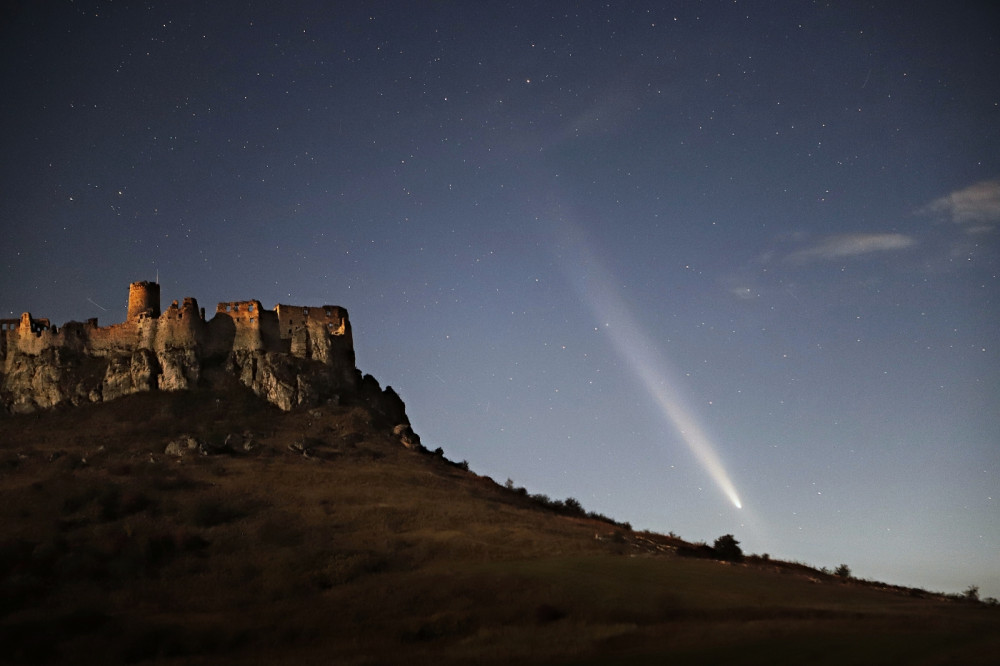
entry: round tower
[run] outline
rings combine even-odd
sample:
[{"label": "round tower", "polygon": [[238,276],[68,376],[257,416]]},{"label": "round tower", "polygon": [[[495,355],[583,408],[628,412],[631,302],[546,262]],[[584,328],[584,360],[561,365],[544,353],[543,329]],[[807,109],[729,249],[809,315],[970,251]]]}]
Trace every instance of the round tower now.
[{"label": "round tower", "polygon": [[146,281],[130,283],[127,316],[127,322],[137,321],[142,313],[152,317],[160,317],[160,287],[158,283]]}]

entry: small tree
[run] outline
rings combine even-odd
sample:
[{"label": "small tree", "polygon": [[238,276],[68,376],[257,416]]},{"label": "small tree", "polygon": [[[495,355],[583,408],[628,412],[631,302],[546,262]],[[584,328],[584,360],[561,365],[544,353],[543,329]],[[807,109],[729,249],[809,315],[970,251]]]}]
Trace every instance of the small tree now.
[{"label": "small tree", "polygon": [[742,559],[743,554],[738,542],[732,534],[727,534],[716,539],[713,545],[713,549],[716,555],[719,559],[731,561],[738,561]]},{"label": "small tree", "polygon": [[979,601],[979,587],[976,585],[970,585],[963,593],[964,598],[969,601],[975,602]]},{"label": "small tree", "polygon": [[834,575],[846,579],[851,577],[851,571],[848,565],[844,564],[840,564],[834,571]]},{"label": "small tree", "polygon": [[580,502],[574,498],[569,497],[563,502],[566,513],[573,515],[584,515],[585,513]]}]

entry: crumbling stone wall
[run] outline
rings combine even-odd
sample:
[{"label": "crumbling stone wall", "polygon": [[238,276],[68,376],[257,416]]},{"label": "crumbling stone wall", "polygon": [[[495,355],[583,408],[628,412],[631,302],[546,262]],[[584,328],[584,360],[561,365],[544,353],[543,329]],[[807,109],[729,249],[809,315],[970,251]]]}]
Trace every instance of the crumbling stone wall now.
[{"label": "crumbling stone wall", "polygon": [[183,299],[183,305],[179,306],[176,300],[158,317],[157,322],[153,348],[158,351],[169,349],[198,349],[203,338],[205,328],[204,311],[199,309],[197,300],[191,297]]},{"label": "crumbling stone wall", "polygon": [[96,319],[89,319],[86,332],[87,348],[90,354],[97,356],[109,356],[128,353],[136,349],[150,347],[155,327],[155,319],[145,317],[135,322],[120,323],[105,327],[98,327]]},{"label": "crumbling stone wall", "polygon": [[25,312],[21,316],[15,328],[11,323],[9,330],[2,332],[6,339],[8,353],[16,352],[37,355],[45,349],[58,345],[59,335],[51,325],[48,319],[43,318],[35,319],[29,313]]},{"label": "crumbling stone wall", "polygon": [[328,305],[318,307],[277,304],[274,309],[277,314],[280,336],[287,346],[287,352],[297,357],[314,359],[327,362],[333,359],[348,358],[353,366],[353,338],[349,320],[346,310],[338,306]]},{"label": "crumbling stone wall", "polygon": [[264,351],[266,348],[261,330],[261,315],[264,309],[258,300],[219,303],[216,312],[216,319],[221,316],[229,318],[233,325],[233,338],[231,344],[232,350],[243,351]]},{"label": "crumbling stone wall", "polygon": [[[159,284],[137,281],[130,285],[127,321],[101,328],[96,319],[68,323],[59,331],[46,319],[37,319],[25,312],[19,320],[0,320],[0,413],[15,406],[17,411],[29,411],[68,402],[87,401],[96,402],[154,388],[172,390],[191,388],[199,384],[205,363],[222,366],[257,393],[286,409],[358,390],[361,379],[354,365],[353,340],[347,310],[338,306],[299,306],[277,305],[274,310],[265,310],[257,300],[218,303],[214,317],[209,322],[193,297],[160,311]],[[90,372],[86,390],[73,386],[75,368],[86,359]],[[99,386],[92,386],[96,359],[105,376]],[[43,383],[38,377],[53,377]]]}]

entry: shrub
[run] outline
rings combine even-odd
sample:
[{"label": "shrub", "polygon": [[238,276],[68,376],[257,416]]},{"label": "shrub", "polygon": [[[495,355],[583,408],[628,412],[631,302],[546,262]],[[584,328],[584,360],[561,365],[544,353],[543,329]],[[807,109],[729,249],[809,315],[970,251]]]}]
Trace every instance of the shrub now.
[{"label": "shrub", "polygon": [[716,539],[713,545],[713,550],[716,556],[721,560],[734,561],[742,560],[743,554],[738,542],[731,534],[727,534]]},{"label": "shrub", "polygon": [[568,497],[563,503],[566,512],[571,515],[576,515],[581,516],[586,514],[580,502],[574,498]]},{"label": "shrub", "polygon": [[851,577],[851,571],[848,565],[844,564],[840,564],[834,571],[834,575],[846,579]]},{"label": "shrub", "polygon": [[537,493],[530,495],[530,499],[536,503],[542,506],[547,507],[551,505],[551,499],[547,495],[540,493]]}]

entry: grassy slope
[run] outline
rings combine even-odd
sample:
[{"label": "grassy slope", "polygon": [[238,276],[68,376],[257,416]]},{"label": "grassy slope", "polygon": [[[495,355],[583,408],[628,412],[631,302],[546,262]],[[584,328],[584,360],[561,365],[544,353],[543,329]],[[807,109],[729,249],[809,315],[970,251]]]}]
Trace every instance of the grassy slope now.
[{"label": "grassy slope", "polygon": [[[18,663],[398,663],[485,663],[994,663],[1000,652],[1000,614],[993,608],[843,582],[779,563],[740,565],[677,557],[666,546],[681,544],[669,538],[628,533],[609,523],[539,511],[527,499],[432,456],[406,451],[360,408],[339,407],[303,414],[282,414],[235,390],[228,394],[145,395],[66,412],[0,419],[0,660]],[[254,450],[231,455],[171,457],[162,453],[168,440],[185,433],[213,443],[247,431],[254,433]],[[298,440],[312,448],[309,458],[291,450]]]}]

